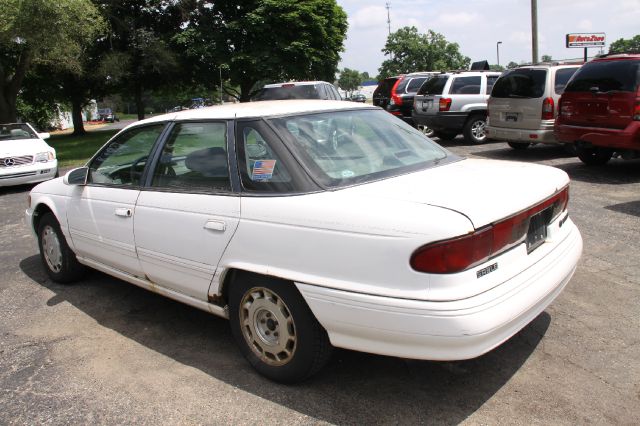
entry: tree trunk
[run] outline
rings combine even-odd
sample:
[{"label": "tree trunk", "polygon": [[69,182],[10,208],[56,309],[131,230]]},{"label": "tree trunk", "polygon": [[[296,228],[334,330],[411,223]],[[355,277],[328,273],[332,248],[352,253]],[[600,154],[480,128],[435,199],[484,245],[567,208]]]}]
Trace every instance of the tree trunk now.
[{"label": "tree trunk", "polygon": [[86,133],[83,123],[82,110],[82,101],[77,99],[72,99],[72,118],[74,130],[72,135],[82,135]]},{"label": "tree trunk", "polygon": [[0,123],[8,123],[16,121],[16,114],[15,101],[11,106],[9,100],[5,95],[5,91],[6,91],[5,87],[0,87]]},{"label": "tree trunk", "polygon": [[10,77],[4,67],[0,64],[0,123],[14,122],[17,121],[17,114],[16,103],[18,94],[27,71],[31,63],[31,52],[28,50],[21,52],[14,72],[12,77]]},{"label": "tree trunk", "polygon": [[142,120],[145,118],[144,103],[142,97],[143,92],[142,88],[143,89],[141,84],[136,84],[135,91],[135,100],[137,112],[138,120]]},{"label": "tree trunk", "polygon": [[251,94],[251,90],[255,82],[253,81],[252,81],[245,80],[240,82],[240,102],[249,102],[250,100]]}]

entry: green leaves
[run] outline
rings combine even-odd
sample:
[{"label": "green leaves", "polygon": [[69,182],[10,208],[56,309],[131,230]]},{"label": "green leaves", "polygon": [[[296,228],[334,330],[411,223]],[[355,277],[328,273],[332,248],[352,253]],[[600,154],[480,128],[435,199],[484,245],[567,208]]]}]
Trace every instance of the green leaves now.
[{"label": "green leaves", "polygon": [[637,35],[630,39],[625,39],[621,38],[613,42],[610,46],[609,53],[640,53],[640,35]]},{"label": "green leaves", "polygon": [[385,60],[379,70],[381,78],[397,74],[421,71],[439,71],[455,69],[468,69],[471,59],[459,53],[459,44],[448,42],[442,34],[429,30],[423,34],[419,33],[417,27],[403,27],[388,36],[387,42],[382,50],[385,55],[390,55],[390,59]]}]

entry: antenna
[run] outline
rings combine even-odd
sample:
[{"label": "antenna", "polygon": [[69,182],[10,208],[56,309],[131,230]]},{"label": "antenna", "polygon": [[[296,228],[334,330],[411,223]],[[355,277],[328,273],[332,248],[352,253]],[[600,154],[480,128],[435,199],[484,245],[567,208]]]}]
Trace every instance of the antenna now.
[{"label": "antenna", "polygon": [[386,3],[387,15],[388,33],[390,34],[391,30],[390,32],[390,3],[388,2]]}]

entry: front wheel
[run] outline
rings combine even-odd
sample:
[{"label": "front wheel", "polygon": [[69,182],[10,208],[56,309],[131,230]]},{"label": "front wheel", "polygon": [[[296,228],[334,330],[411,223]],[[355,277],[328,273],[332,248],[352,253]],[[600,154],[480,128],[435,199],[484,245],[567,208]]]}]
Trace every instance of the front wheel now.
[{"label": "front wheel", "polygon": [[230,289],[229,300],[229,316],[232,332],[243,354],[257,371],[271,380],[284,383],[301,382],[320,370],[328,360],[332,349],[326,332],[318,322],[296,288],[292,283],[251,274],[246,274],[239,278]]},{"label": "front wheel", "polygon": [[466,141],[476,144],[479,144],[485,142],[487,138],[486,131],[486,117],[482,115],[474,115],[468,119],[464,126],[463,133]]},{"label": "front wheel", "polygon": [[47,213],[42,216],[38,226],[38,240],[41,260],[49,276],[53,281],[61,283],[70,283],[81,278],[85,271],[85,267],[79,263],[74,253],[69,247],[57,221],[55,217],[52,213]]},{"label": "front wheel", "polygon": [[612,157],[613,155],[613,150],[608,148],[596,147],[586,147],[576,146],[577,155],[580,160],[584,163],[591,166],[605,165]]}]

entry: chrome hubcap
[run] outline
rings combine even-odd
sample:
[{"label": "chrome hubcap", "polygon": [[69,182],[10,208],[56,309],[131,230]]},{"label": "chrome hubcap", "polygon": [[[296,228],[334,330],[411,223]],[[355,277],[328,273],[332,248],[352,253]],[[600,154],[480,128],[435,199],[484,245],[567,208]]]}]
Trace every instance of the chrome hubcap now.
[{"label": "chrome hubcap", "polygon": [[425,136],[429,137],[433,137],[434,135],[434,131],[430,128],[426,126],[422,125],[418,125],[418,130],[420,130]]},{"label": "chrome hubcap", "polygon": [[472,134],[474,138],[480,141],[484,140],[486,136],[486,125],[485,121],[482,121],[478,120],[472,124],[471,131]]},{"label": "chrome hubcap", "polygon": [[57,273],[62,269],[62,252],[59,239],[54,229],[49,224],[43,229],[42,236],[42,245],[44,257],[50,270]]},{"label": "chrome hubcap", "polygon": [[294,322],[288,307],[276,293],[266,288],[256,287],[245,293],[240,306],[240,320],[244,338],[254,353],[264,362],[271,365],[283,365],[289,362],[295,352],[297,340]]}]

